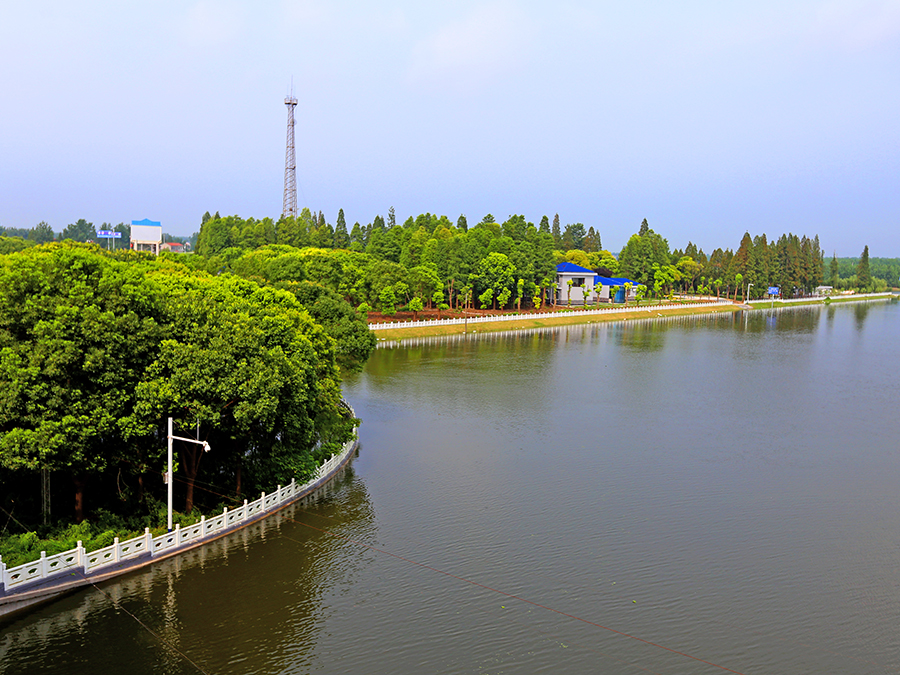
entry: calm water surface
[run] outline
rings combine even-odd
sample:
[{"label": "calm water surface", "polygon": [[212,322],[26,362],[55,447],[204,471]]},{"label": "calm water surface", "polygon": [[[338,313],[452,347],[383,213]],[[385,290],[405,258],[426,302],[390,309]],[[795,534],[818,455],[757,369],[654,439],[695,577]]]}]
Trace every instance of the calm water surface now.
[{"label": "calm water surface", "polygon": [[577,327],[439,341],[406,342],[377,350],[364,372],[344,383],[347,396],[363,420],[359,457],[327,498],[183,558],[69,597],[0,627],[0,673],[196,673],[199,669],[160,642],[166,640],[208,673],[723,673],[900,673],[900,420],[896,405],[900,392],[900,304],[883,303]]}]

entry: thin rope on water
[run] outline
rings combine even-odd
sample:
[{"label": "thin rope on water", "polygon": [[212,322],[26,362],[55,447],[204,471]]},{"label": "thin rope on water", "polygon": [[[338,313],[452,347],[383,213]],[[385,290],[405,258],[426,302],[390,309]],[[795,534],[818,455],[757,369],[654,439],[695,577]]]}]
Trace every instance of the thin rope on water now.
[{"label": "thin rope on water", "polygon": [[162,644],[171,650],[204,675],[210,675],[212,674],[195,662],[176,646],[152,629],[137,616],[125,608],[109,593],[104,589],[100,588],[96,583],[90,580],[80,571],[78,571],[81,577],[98,591],[107,597],[112,603],[115,608],[123,612],[132,618],[143,628]]}]

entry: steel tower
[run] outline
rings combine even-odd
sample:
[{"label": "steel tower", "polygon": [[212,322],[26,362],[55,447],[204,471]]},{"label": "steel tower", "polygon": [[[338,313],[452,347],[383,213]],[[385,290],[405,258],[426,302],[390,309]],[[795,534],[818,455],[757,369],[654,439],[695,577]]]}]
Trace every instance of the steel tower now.
[{"label": "steel tower", "polygon": [[297,99],[293,96],[291,90],[291,95],[285,98],[284,102],[288,109],[287,126],[287,140],[285,164],[284,192],[283,201],[283,217],[291,216],[295,217],[298,215],[297,202],[296,169],[294,134],[294,108],[297,104]]}]

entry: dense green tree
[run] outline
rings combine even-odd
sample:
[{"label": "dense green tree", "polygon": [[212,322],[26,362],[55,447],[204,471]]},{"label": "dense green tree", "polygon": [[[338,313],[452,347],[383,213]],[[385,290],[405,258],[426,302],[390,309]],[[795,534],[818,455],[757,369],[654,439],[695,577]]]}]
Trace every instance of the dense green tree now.
[{"label": "dense green tree", "polygon": [[123,222],[116,225],[113,230],[121,234],[121,237],[116,242],[116,248],[130,248],[131,229],[131,225]]},{"label": "dense green tree", "polygon": [[237,236],[240,231],[239,220],[235,217],[219,218],[215,217],[202,224],[197,243],[197,254],[208,258],[218,255],[228,248],[237,246]]},{"label": "dense green tree", "polygon": [[428,298],[430,306],[431,299],[435,292],[442,288],[442,282],[436,271],[432,268],[427,266],[418,266],[409,270],[407,281],[413,295],[422,298]]},{"label": "dense green tree", "polygon": [[[346,437],[349,430],[341,421],[339,376],[334,361],[333,342],[289,293],[234,278],[185,277],[167,276],[156,280],[170,292],[164,305],[168,335],[135,389],[136,404],[128,425],[133,434],[152,433],[171,414],[183,428],[198,424],[209,429],[208,441],[216,449],[215,462],[242,466],[258,483],[285,482],[294,476],[308,476],[315,464],[313,452],[322,441]],[[185,510],[193,508],[193,487],[204,454],[197,445],[183,444],[179,449],[186,478]]]},{"label": "dense green tree", "polygon": [[334,353],[337,364],[347,371],[360,371],[365,364],[375,347],[376,341],[374,334],[369,329],[365,320],[353,307],[334,291],[320,284],[307,281],[296,283],[284,283],[275,285],[289,291],[295,296],[301,305],[334,341]]},{"label": "dense green tree", "polygon": [[[133,480],[143,487],[143,475],[159,461],[164,443],[165,418],[171,415],[179,428],[193,428],[198,421],[216,451],[202,462],[223,476],[244,465],[252,484],[267,487],[295,476],[302,478],[313,468],[318,447],[345,438],[351,423],[341,412],[338,370],[335,361],[336,340],[317,324],[293,294],[226,275],[216,277],[198,274],[168,258],[122,251],[107,254],[96,247],[64,242],[0,257],[0,467],[16,480],[44,469],[69,477],[74,487],[76,519],[85,515],[87,486],[111,498]],[[195,448],[180,448],[182,471],[192,480],[202,468]],[[194,498],[189,484],[184,496],[189,509]]]},{"label": "dense green tree", "polygon": [[165,332],[153,315],[157,301],[140,267],[115,263],[96,249],[67,243],[50,245],[0,259],[0,465],[18,475],[34,474],[42,469],[68,474],[75,487],[74,514],[79,522],[84,516],[84,495],[89,478],[113,465],[121,449],[120,420],[131,411],[133,390]]},{"label": "dense green tree", "polygon": [[869,255],[869,250],[866,244],[859,259],[856,272],[859,287],[865,289],[869,287],[872,283],[872,279],[870,270]]},{"label": "dense green tree", "polygon": [[[49,224],[44,221],[42,221],[29,231],[28,236],[29,239],[39,244],[48,243],[55,239],[55,234]],[[128,233],[130,239],[130,226],[128,226]],[[117,231],[119,231],[117,225]]]},{"label": "dense green tree", "polygon": [[662,237],[649,228],[645,219],[640,227],[643,234],[632,235],[620,254],[618,261],[621,274],[645,286],[652,287],[654,274],[653,265],[657,264],[660,268],[670,266],[670,258],[668,242]]},{"label": "dense green tree", "polygon": [[576,249],[583,250],[583,245],[586,233],[583,223],[567,224],[563,236],[563,245],[565,250]]},{"label": "dense green tree", "polygon": [[688,255],[683,255],[677,262],[675,266],[678,270],[684,283],[685,291],[689,288],[694,292],[696,289],[696,282],[699,277],[703,267]]},{"label": "dense green tree", "polygon": [[392,286],[384,287],[379,294],[379,305],[381,313],[386,316],[393,316],[396,312],[396,306],[397,300],[395,292]]},{"label": "dense green tree", "polygon": [[355,222],[349,236],[350,243],[349,248],[354,251],[362,252],[365,248],[365,230],[361,227],[359,222]]},{"label": "dense green tree", "polygon": [[507,256],[501,253],[493,252],[483,258],[474,274],[476,286],[476,291],[487,289],[491,289],[493,294],[499,294],[505,289],[511,290],[514,279],[515,269]]},{"label": "dense green tree", "polygon": [[339,209],[335,227],[333,243],[334,248],[339,249],[347,249],[350,245],[350,237],[348,233],[343,208]]},{"label": "dense green tree", "polygon": [[399,263],[410,269],[420,264],[423,251],[430,238],[430,234],[425,227],[420,225],[405,242],[402,248]]},{"label": "dense green tree", "polygon": [[638,235],[642,237],[647,235],[650,230],[648,222],[645,217],[642,222],[639,230]]},{"label": "dense green tree", "polygon": [[593,227],[589,227],[587,234],[584,239],[582,248],[586,252],[590,253],[595,252],[599,252],[602,248],[600,235],[595,231]]},{"label": "dense green tree", "polygon": [[545,214],[541,219],[538,229],[538,232],[541,233],[551,234],[550,226],[548,217]]},{"label": "dense green tree", "polygon": [[36,246],[35,242],[20,237],[0,236],[0,255],[12,253],[24,250],[31,247]]},{"label": "dense green tree", "polygon": [[551,232],[554,242],[554,246],[559,247],[562,243],[562,236],[560,226],[559,214],[557,213],[554,217]]},{"label": "dense green tree", "polygon": [[486,288],[478,297],[480,304],[482,310],[487,309],[492,306],[494,298],[494,290],[491,288]]},{"label": "dense green tree", "polygon": [[599,272],[604,276],[617,277],[619,274],[619,262],[611,252],[607,250],[602,250],[597,252],[588,254],[589,266],[592,269]]},{"label": "dense green tree", "polygon": [[61,234],[61,239],[70,239],[79,242],[96,241],[97,237],[97,233],[92,223],[88,223],[85,219],[78,219],[76,223],[67,225]]},{"label": "dense green tree", "polygon": [[735,279],[738,273],[749,282],[756,283],[755,278],[753,278],[751,266],[751,253],[753,246],[753,242],[749,232],[745,232],[740,244],[729,264],[727,275],[729,279]]},{"label": "dense green tree", "polygon": [[408,306],[410,311],[414,312],[414,320],[418,320],[418,313],[424,309],[423,302],[421,298],[417,296],[413,297]]}]

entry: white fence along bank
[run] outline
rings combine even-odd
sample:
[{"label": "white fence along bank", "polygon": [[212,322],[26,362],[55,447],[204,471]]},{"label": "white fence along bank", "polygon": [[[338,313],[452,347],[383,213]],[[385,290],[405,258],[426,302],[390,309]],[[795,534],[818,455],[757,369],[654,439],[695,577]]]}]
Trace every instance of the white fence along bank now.
[{"label": "white fence along bank", "polygon": [[680,304],[662,303],[651,305],[623,305],[613,308],[605,308],[589,310],[581,309],[564,310],[559,312],[545,313],[511,314],[473,317],[458,317],[434,320],[390,322],[386,323],[370,324],[369,329],[376,330],[402,328],[470,324],[537,319],[559,319],[573,316],[594,315],[603,315],[641,311],[652,311],[662,309],[685,309],[729,305],[735,304],[728,300],[721,299],[701,302]]},{"label": "white fence along bank", "polygon": [[[889,292],[882,292],[880,293],[856,294],[845,295],[841,294],[826,296],[819,296],[799,298],[781,299],[775,298],[774,302],[781,304],[786,304],[795,303],[800,304],[804,303],[808,304],[823,303],[826,299],[830,299],[844,303],[854,301],[864,301],[872,299],[889,299],[893,297],[893,293]],[[761,299],[747,301],[751,305],[758,305],[773,304],[773,298]]]},{"label": "white fence along bank", "polygon": [[327,482],[327,478],[346,461],[359,443],[355,437],[343,445],[342,450],[318,467],[314,477],[301,485],[294,481],[270,494],[263,493],[259,499],[232,509],[225,508],[222,513],[210,518],[202,516],[200,522],[183,528],[176,524],[173,531],[154,537],[147,528],[143,535],[121,542],[116,538],[112,545],[87,553],[79,540],[76,549],[50,556],[43,552],[38,560],[8,569],[0,558],[0,602],[18,593],[27,591],[59,575],[76,573],[87,576],[114,565],[144,557],[156,558],[167,557],[181,550],[185,550],[214,535],[237,529],[269,512],[274,511],[312,492]]}]

